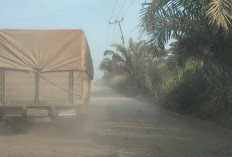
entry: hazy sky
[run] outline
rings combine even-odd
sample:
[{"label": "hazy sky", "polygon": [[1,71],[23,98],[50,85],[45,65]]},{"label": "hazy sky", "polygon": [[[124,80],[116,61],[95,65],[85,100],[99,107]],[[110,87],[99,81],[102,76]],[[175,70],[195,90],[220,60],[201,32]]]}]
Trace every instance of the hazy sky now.
[{"label": "hazy sky", "polygon": [[[95,72],[95,78],[100,78],[102,74],[98,69],[100,62],[103,57],[103,53],[105,49],[109,48],[112,43],[121,43],[120,33],[118,25],[112,25],[108,26],[108,23],[113,10],[114,5],[116,0],[0,0],[0,28],[14,29],[83,29],[86,34],[89,43],[94,64]],[[115,10],[110,21],[114,21],[116,18],[121,19],[125,13],[124,20],[122,24],[122,28],[127,42],[129,37],[133,37],[136,41],[139,36],[139,31],[135,28],[139,23],[139,12],[142,7],[141,5],[145,0],[134,0],[133,4],[130,6],[133,0],[117,0]]]}]

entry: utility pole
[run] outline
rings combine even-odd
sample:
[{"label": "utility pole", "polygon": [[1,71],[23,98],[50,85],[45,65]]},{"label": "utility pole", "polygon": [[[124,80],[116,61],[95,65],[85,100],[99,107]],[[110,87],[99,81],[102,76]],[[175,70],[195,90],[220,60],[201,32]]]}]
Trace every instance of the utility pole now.
[{"label": "utility pole", "polygon": [[123,22],[123,17],[122,19],[118,21],[119,20],[115,20],[115,22],[111,22],[109,21],[110,26],[112,24],[118,24],[120,29],[122,41],[122,44],[125,45],[124,38],[121,26],[121,22]]}]

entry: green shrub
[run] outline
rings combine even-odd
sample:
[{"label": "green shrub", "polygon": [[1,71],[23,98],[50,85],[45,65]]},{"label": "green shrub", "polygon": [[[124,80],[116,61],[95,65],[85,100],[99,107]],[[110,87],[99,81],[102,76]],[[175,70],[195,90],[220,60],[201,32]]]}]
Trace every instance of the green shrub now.
[{"label": "green shrub", "polygon": [[118,75],[111,78],[109,82],[110,82],[110,85],[109,86],[118,91],[126,95],[127,96],[137,96],[139,93],[141,88],[139,83],[139,79],[136,77],[127,77],[123,75]]},{"label": "green shrub", "polygon": [[231,118],[232,112],[232,91],[231,89],[232,85],[229,80],[227,74],[222,72],[219,68],[212,68],[208,69],[203,68],[196,70],[192,70],[194,69],[184,71],[182,82],[172,90],[168,92],[167,96],[165,97],[164,106],[172,110],[185,114],[192,114],[204,119],[207,119],[222,122]]}]

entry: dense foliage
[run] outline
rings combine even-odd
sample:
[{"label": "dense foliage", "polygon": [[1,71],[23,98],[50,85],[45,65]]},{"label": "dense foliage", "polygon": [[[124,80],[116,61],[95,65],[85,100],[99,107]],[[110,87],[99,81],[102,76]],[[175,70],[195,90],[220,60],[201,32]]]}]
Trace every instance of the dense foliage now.
[{"label": "dense foliage", "polygon": [[168,92],[166,98],[165,105],[180,112],[187,113],[196,114],[204,118],[217,119],[226,119],[230,115],[232,115],[232,97],[231,92],[232,70],[232,31],[231,27],[232,17],[232,2],[225,0],[212,0],[214,1],[204,0],[153,0],[142,12],[142,21],[145,31],[151,38],[150,42],[157,45],[162,48],[170,39],[174,39],[176,41],[172,44],[171,51],[173,56],[168,59],[170,63],[174,63],[178,64],[169,68],[173,71],[177,68],[181,69],[185,68],[189,62],[195,67],[185,72],[183,77],[178,86]]},{"label": "dense foliage", "polygon": [[[143,48],[142,52],[138,47],[137,51],[141,52],[141,56],[137,56],[140,60],[138,70],[128,77],[119,77],[129,73],[127,67],[132,68],[131,64],[124,60],[130,60],[123,57],[123,67],[114,66],[115,70],[111,67],[113,62],[118,61],[116,56],[112,55],[111,59],[107,58],[102,62],[101,69],[105,70],[112,76],[107,79],[116,81],[117,87],[121,84],[120,91],[132,86],[137,88],[137,93],[132,93],[135,95],[145,95],[160,100],[165,107],[182,113],[196,115],[202,118],[207,119],[222,121],[230,120],[232,116],[232,29],[231,25],[232,21],[232,1],[222,0],[151,0],[141,12],[141,20],[144,31],[150,38],[150,41],[140,43]],[[169,50],[165,50],[165,45],[173,41]],[[130,52],[131,49],[124,47],[124,51]],[[106,54],[116,54],[118,53],[110,53],[106,50]],[[127,56],[132,59],[135,56],[129,55]],[[121,48],[116,52],[121,53]],[[136,85],[131,85],[131,82],[134,82]],[[102,64],[103,66],[111,69],[102,68]]]}]

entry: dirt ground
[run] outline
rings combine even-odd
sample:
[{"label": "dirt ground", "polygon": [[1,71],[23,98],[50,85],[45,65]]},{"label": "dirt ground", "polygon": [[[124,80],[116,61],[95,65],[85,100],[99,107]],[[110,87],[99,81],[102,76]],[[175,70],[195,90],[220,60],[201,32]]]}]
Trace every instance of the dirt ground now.
[{"label": "dirt ground", "polygon": [[150,156],[159,157],[232,157],[232,132],[221,127],[215,124],[191,118],[187,118],[171,112],[166,111],[152,104],[141,102],[132,98],[127,98],[117,93],[106,87],[95,86],[92,91],[91,103],[88,107],[88,114],[83,118],[73,123],[73,125],[67,124],[53,124],[47,123],[41,124],[37,123],[30,127],[27,132],[21,133],[16,133],[9,128],[4,126],[2,122],[0,124],[0,157],[77,157],[81,156],[88,157],[131,157],[135,156],[140,157]]}]

